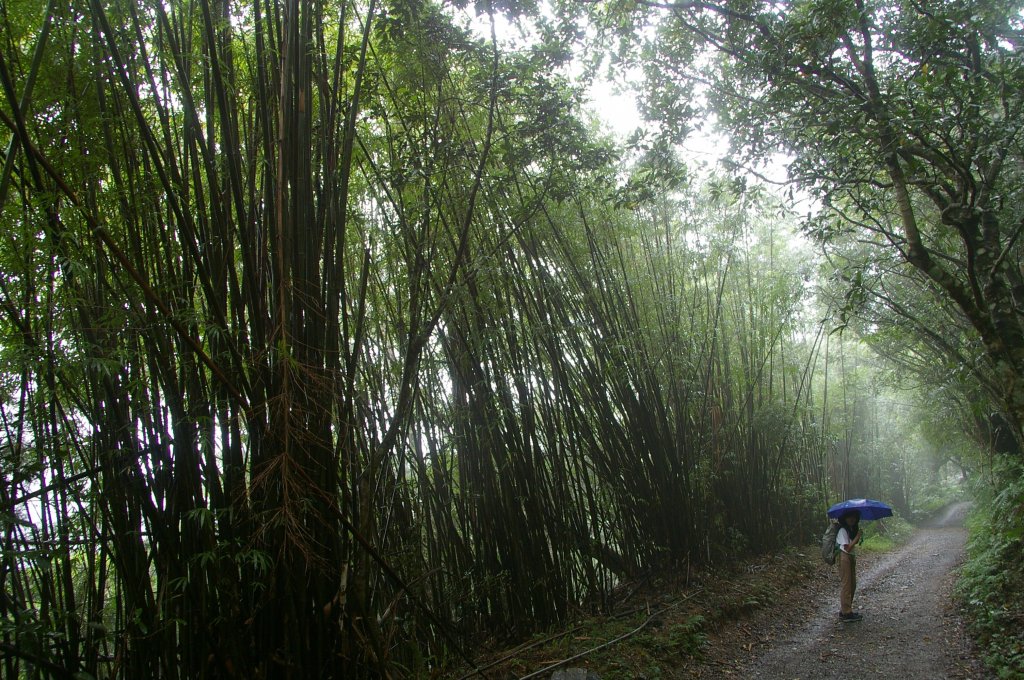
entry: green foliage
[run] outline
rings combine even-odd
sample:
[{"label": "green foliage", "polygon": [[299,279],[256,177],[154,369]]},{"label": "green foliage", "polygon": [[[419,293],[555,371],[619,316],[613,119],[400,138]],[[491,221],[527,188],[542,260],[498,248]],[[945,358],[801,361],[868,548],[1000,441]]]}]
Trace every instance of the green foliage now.
[{"label": "green foliage", "polygon": [[952,503],[966,498],[967,490],[964,485],[955,485],[948,483],[941,483],[934,486],[928,487],[917,496],[914,505],[914,518],[925,519],[933,517]]},{"label": "green foliage", "polygon": [[646,633],[636,636],[636,644],[649,650],[654,655],[661,659],[666,660],[674,656],[689,657],[699,656],[706,642],[707,636],[705,632],[706,619],[700,614],[695,614],[682,621],[673,623],[665,629],[652,633]]},{"label": "green foliage", "polygon": [[968,561],[963,568],[957,586],[958,598],[968,613],[972,633],[978,641],[985,659],[1000,678],[1018,678],[1024,676],[1024,603],[1019,595],[1024,591],[1024,475],[1024,464],[1017,460],[1003,460],[992,470],[990,479],[975,483],[976,505],[969,518]]},{"label": "green foliage", "polygon": [[[785,4],[712,2],[668,8],[607,3],[589,13],[592,21],[609,35],[628,36],[645,57],[647,112],[670,136],[687,132],[701,114],[680,109],[680,102],[692,102],[696,84],[706,92],[703,114],[713,113],[729,135],[737,164],[757,165],[781,150],[790,153],[789,178],[816,197],[824,210],[809,215],[808,231],[823,243],[845,288],[832,309],[843,327],[863,313],[863,328],[893,350],[894,357],[933,380],[944,371],[947,385],[959,370],[998,404],[1018,439],[1024,431],[1024,361],[1022,324],[1011,295],[1018,275],[1002,261],[1019,257],[1021,245],[1014,233],[1021,215],[1016,195],[1024,161],[1015,126],[1006,123],[1024,108],[1024,63],[1020,61],[1021,2],[949,3],[922,11],[918,5],[897,0],[868,4],[844,0],[812,0]],[[896,329],[910,340],[901,346],[889,333]]]},{"label": "green foliage", "polygon": [[886,552],[894,549],[905,543],[910,537],[914,530],[914,526],[907,520],[899,516],[896,516],[875,522],[868,522],[861,525],[866,536],[858,549],[867,552]]},{"label": "green foliage", "polygon": [[[4,568],[25,615],[18,627],[5,609],[4,634],[23,635],[34,654],[124,677],[267,676],[417,676],[485,637],[518,637],[565,622],[580,606],[610,609],[620,585],[640,572],[725,562],[797,541],[816,531],[825,498],[836,488],[914,498],[913,478],[926,449],[910,437],[873,364],[852,341],[830,335],[808,303],[814,262],[792,235],[796,218],[751,181],[717,175],[700,182],[672,145],[678,128],[618,150],[581,115],[582,90],[564,66],[585,29],[548,16],[537,20],[539,43],[508,50],[453,20],[451,4],[420,0],[361,3],[154,3],[112,0],[58,9],[29,109],[16,109],[37,45],[39,11],[8,12],[1,48],[13,82],[1,110],[26,119],[0,215],[0,357],[5,435],[1,473],[6,498],[34,500],[2,515]],[[837,134],[866,112],[808,111],[790,106],[801,92],[784,78],[766,108],[721,110],[724,121],[744,128],[755,155],[781,139],[789,123],[808,123],[790,147],[819,140],[843,178],[877,175],[875,152]],[[852,18],[849,3],[810,2],[768,19],[795,50],[764,55],[772,74],[831,49]],[[653,676],[681,657],[699,654],[710,614],[690,612],[661,626],[636,612],[614,634],[638,630],[638,667]],[[658,58],[656,77],[675,78],[671,60],[700,55],[699,45],[666,20],[659,47],[615,57],[623,64]],[[851,314],[870,305],[878,256],[851,252],[840,280],[856,288],[844,301]],[[644,22],[644,4],[595,2],[604,34],[623,41]],[[672,129],[694,113],[686,84],[661,82],[649,104]],[[707,611],[745,612],[772,603],[767,585]],[[524,21],[537,4],[512,0],[491,5]],[[725,71],[762,88],[763,76],[726,62]],[[896,347],[906,328],[887,327],[886,347]],[[944,75],[930,87],[945,98]]]}]

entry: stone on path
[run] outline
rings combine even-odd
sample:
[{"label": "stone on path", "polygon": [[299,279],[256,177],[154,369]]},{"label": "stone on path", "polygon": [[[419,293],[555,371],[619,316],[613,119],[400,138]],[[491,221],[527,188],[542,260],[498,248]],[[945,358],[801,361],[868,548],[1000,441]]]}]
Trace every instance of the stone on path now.
[{"label": "stone on path", "polygon": [[551,676],[551,680],[600,680],[600,677],[595,673],[583,668],[569,668],[556,670]]}]

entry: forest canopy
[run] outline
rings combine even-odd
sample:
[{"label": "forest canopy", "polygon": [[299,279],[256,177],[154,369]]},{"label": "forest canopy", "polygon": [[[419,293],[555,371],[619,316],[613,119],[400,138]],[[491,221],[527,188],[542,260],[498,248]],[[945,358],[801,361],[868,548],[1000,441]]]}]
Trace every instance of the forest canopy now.
[{"label": "forest canopy", "polygon": [[620,59],[645,68],[648,111],[669,133],[689,130],[696,111],[713,115],[732,140],[735,162],[749,166],[781,151],[793,158],[788,168],[791,183],[818,198],[822,207],[803,226],[838,257],[850,291],[846,313],[868,303],[916,328],[915,335],[928,336],[929,326],[918,306],[902,298],[907,294],[926,296],[958,318],[961,334],[982,344],[983,362],[965,361],[956,342],[935,349],[939,358],[967,367],[999,409],[1001,418],[1019,443],[1024,405],[1021,378],[1024,342],[1019,311],[1024,290],[1020,276],[1018,239],[1024,224],[1021,208],[1021,115],[1024,104],[1021,3],[1011,2],[825,2],[659,3],[596,3],[590,19],[621,39]]},{"label": "forest canopy", "polygon": [[[610,611],[619,586],[652,571],[710,564],[814,540],[827,504],[841,496],[884,496],[911,517],[953,472],[968,474],[991,448],[1019,458],[1024,411],[1024,347],[1020,303],[1022,25],[1020,3],[827,1],[780,3],[529,2],[132,0],[12,1],[0,7],[0,424],[0,663],[4,677],[415,677],[476,664],[473,648],[487,640],[515,640],[566,621],[580,610]],[[623,144],[586,115],[587,79],[606,66],[645,73],[639,96],[652,131]],[[704,120],[716,120],[733,145],[730,165],[707,173],[692,172],[677,143]],[[816,206],[804,217],[749,169],[776,152],[788,154],[790,184]]]}]

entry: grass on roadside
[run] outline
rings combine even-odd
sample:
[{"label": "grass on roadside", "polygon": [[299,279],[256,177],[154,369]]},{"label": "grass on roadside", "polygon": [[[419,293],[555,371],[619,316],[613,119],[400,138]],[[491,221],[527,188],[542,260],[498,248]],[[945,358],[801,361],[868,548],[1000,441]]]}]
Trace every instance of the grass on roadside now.
[{"label": "grass on roadside", "polygon": [[890,517],[878,521],[863,523],[862,528],[865,534],[865,538],[860,547],[863,552],[877,553],[888,552],[906,543],[914,531],[914,526],[901,517]]},{"label": "grass on roadside", "polygon": [[820,559],[810,549],[802,551],[793,550],[777,555],[756,557],[728,569],[722,568],[693,576],[688,584],[670,575],[650,579],[630,597],[631,607],[619,606],[620,611],[611,615],[590,617],[563,633],[536,637],[535,644],[493,655],[506,658],[486,670],[488,677],[507,678],[550,677],[556,667],[581,667],[595,672],[604,680],[662,679],[690,677],[685,669],[701,662],[705,653],[708,636],[725,623],[743,618],[757,610],[776,605],[785,590],[809,578],[821,568]]}]

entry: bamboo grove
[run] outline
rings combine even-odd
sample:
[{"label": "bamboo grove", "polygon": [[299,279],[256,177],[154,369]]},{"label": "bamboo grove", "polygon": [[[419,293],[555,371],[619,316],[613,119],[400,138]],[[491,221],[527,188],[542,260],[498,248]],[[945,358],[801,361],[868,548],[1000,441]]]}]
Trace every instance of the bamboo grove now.
[{"label": "bamboo grove", "polygon": [[466,29],[430,2],[53,0],[3,4],[0,55],[3,173],[0,186],[3,397],[0,608],[3,677],[228,678],[403,677],[474,662],[473,646],[485,638],[516,638],[564,621],[581,607],[612,607],[616,585],[656,568],[684,568],[809,539],[843,463],[825,392],[831,339],[825,327],[807,323],[807,262],[786,243],[786,217],[772,201],[720,179],[680,186],[655,148],[637,162],[627,182],[617,151],[580,116],[579,92],[557,74],[566,57],[554,33],[517,52]]}]

